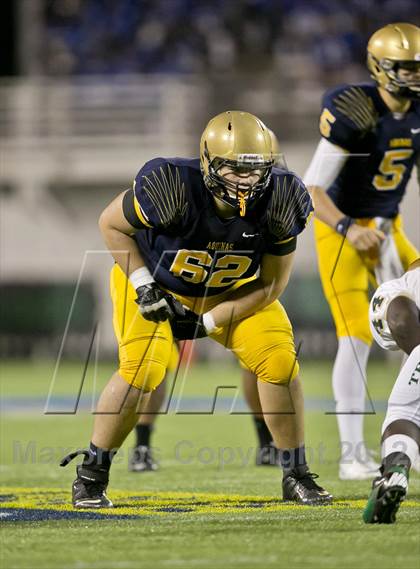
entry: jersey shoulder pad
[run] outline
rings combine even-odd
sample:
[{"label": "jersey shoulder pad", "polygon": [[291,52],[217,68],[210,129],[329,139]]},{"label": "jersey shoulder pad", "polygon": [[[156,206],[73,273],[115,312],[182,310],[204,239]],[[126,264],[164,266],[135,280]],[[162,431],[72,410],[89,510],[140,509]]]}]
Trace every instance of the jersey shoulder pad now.
[{"label": "jersey shoulder pad", "polygon": [[138,173],[134,181],[134,198],[136,211],[141,222],[148,227],[165,229],[181,224],[187,213],[188,205],[186,183],[182,165],[177,165],[175,161],[160,158],[156,158],[146,163]]},{"label": "jersey shoulder pad", "polygon": [[273,181],[272,194],[267,209],[267,224],[269,232],[277,241],[282,241],[296,236],[304,230],[313,211],[312,201],[310,195],[301,179],[292,172],[282,171],[278,169],[273,175]]},{"label": "jersey shoulder pad", "polygon": [[353,143],[375,128],[378,118],[378,113],[376,109],[374,101],[370,95],[368,85],[344,85],[331,90],[326,93],[323,98],[323,109],[321,113],[319,126],[321,135],[332,142],[346,149],[352,150]]}]

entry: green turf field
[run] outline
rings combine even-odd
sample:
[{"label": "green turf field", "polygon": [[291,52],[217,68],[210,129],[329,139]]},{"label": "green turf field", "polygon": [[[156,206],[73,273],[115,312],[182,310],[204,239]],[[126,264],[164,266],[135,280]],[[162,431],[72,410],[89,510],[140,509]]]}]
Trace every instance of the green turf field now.
[{"label": "green turf field", "polygon": [[[285,505],[280,502],[280,474],[276,468],[254,467],[255,439],[251,419],[243,413],[241,402],[235,399],[236,389],[225,387],[240,385],[240,371],[230,364],[196,365],[185,378],[178,378],[170,412],[159,418],[154,443],[161,468],[157,473],[134,474],[127,471],[127,455],[132,439],[122,450],[113,467],[109,495],[117,507],[108,513],[73,512],[69,506],[71,484],[75,473],[74,462],[65,469],[57,467],[62,454],[88,443],[93,418],[89,408],[112,369],[107,365],[99,365],[96,375],[89,369],[81,400],[81,410],[71,415],[79,385],[83,366],[68,363],[59,371],[53,390],[50,411],[64,410],[67,414],[43,414],[54,366],[47,363],[9,363],[2,366],[1,478],[2,524],[1,568],[20,568],[125,569],[140,567],[235,567],[246,568],[263,567],[418,568],[420,556],[418,525],[420,518],[420,477],[412,475],[408,500],[402,505],[396,524],[391,526],[366,526],[361,520],[361,513],[369,488],[369,482],[339,482],[337,478],[338,449],[335,417],[325,413],[331,410],[330,363],[302,362],[302,373],[307,401],[306,430],[312,468],[336,498],[335,506],[314,508]],[[372,363],[369,390],[377,412],[366,417],[367,439],[370,447],[378,450],[379,431],[386,399],[397,370],[397,364]],[[221,385],[214,410],[211,414],[213,393]]]}]

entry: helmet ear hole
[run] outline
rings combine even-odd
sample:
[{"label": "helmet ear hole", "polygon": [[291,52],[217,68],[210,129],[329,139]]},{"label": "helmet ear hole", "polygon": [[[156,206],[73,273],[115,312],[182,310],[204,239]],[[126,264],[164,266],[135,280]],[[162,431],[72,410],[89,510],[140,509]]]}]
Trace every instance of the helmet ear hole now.
[{"label": "helmet ear hole", "polygon": [[385,58],[380,61],[380,65],[382,69],[386,71],[390,71],[393,68],[394,64],[391,60]]}]

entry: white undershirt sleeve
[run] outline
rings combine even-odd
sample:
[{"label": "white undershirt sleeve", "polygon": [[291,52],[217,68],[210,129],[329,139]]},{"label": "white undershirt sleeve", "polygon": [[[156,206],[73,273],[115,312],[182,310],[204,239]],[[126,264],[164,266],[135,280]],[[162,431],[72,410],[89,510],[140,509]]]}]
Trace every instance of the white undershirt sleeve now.
[{"label": "white undershirt sleeve", "polygon": [[321,138],[308,169],[306,171],[303,180],[306,186],[318,186],[324,189],[328,189],[338,176],[350,153],[339,146],[335,145],[323,138]]}]

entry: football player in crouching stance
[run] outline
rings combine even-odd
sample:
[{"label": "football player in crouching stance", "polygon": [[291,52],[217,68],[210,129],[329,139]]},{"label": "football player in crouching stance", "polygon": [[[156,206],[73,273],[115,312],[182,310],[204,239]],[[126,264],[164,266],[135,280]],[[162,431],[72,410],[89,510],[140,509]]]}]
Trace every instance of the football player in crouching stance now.
[{"label": "football player in crouching stance", "polygon": [[[155,430],[156,422],[165,398],[165,380],[156,389],[148,394],[148,399],[144,398],[138,410],[140,417],[135,429],[135,445],[130,454],[128,467],[130,471],[137,473],[154,472],[160,467],[155,459],[151,442]],[[277,467],[280,463],[279,449],[275,446],[271,433],[266,424],[261,407],[257,384],[257,378],[255,374],[244,368],[242,372],[242,382],[245,399],[251,411],[253,422],[258,443],[257,444],[255,460],[256,466],[270,466]],[[279,142],[274,132],[269,130],[272,146],[272,152],[275,166],[277,160],[281,165],[283,160]],[[178,350],[175,344],[173,345],[171,361],[168,367],[168,372],[175,372],[178,364]]]},{"label": "football player in crouching stance", "polygon": [[370,324],[373,336],[381,347],[388,350],[402,349],[408,356],[397,378],[389,399],[387,412],[382,428],[382,454],[381,475],[373,481],[372,491],[362,517],[366,523],[394,523],[397,511],[407,492],[410,467],[418,460],[420,440],[420,259],[415,261],[406,273],[400,278],[389,281],[380,286],[373,297],[370,306]]},{"label": "football player in crouching stance", "polygon": [[77,467],[77,477],[73,484],[73,506],[78,507],[109,507],[113,505],[106,494],[112,458],[137,421],[136,409],[143,394],[155,389],[163,381],[169,361],[174,337],[180,340],[209,336],[233,352],[245,368],[256,374],[262,410],[276,445],[281,451],[283,498],[303,504],[319,505],[331,502],[332,496],[315,482],[316,475],[310,472],[305,458],[303,397],[291,324],[278,298],[286,287],[291,271],[297,235],[303,231],[313,208],[310,196],[300,179],[289,171],[274,167],[271,138],[267,127],[256,117],[246,112],[228,111],[212,118],[201,137],[200,159],[156,158],[146,163],[136,177],[133,188],[120,194],[101,214],[100,227],[105,241],[116,262],[111,272],[111,293],[114,309],[114,325],[119,347],[120,366],[104,389],[99,400],[89,449],[78,451],[62,460],[63,467],[78,454],[84,454],[83,463]]}]

